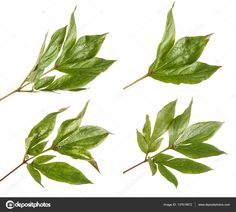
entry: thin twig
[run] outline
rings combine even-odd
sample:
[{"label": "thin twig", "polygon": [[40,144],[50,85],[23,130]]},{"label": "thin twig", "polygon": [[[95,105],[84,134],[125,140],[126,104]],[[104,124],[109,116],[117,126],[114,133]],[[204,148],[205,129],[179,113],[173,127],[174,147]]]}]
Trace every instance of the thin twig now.
[{"label": "thin twig", "polygon": [[145,160],[131,167],[123,172],[123,174],[124,174],[129,171],[135,168],[148,161],[149,160]]},{"label": "thin twig", "polygon": [[[10,96],[18,92],[33,92],[30,90],[21,90],[30,84],[28,81],[25,85],[25,81],[26,82],[28,75],[25,80],[22,82],[18,88],[12,91],[4,96],[0,98],[0,102],[1,101]],[[44,76],[49,73],[53,71],[54,69],[55,71],[55,67],[54,67],[50,69],[49,70],[42,74],[42,76]]]},{"label": "thin twig", "polygon": [[133,82],[129,84],[123,88],[124,90],[135,84],[140,81],[144,79],[150,75],[146,74],[145,75],[141,77]]},{"label": "thin twig", "polygon": [[0,179],[0,183],[2,181],[17,170],[23,165],[28,163],[27,162],[44,153],[52,149],[52,147],[51,147],[47,149],[43,151],[43,152],[36,156],[33,156],[27,159],[25,159],[25,156],[22,162],[8,173]]},{"label": "thin twig", "polygon": [[[124,174],[133,169],[147,162],[148,162],[148,154],[146,154],[145,159],[145,160],[131,167],[123,172],[123,174]],[[168,147],[164,149],[155,155],[149,158],[154,158],[155,156],[164,152],[172,148],[172,146],[168,146]]]}]

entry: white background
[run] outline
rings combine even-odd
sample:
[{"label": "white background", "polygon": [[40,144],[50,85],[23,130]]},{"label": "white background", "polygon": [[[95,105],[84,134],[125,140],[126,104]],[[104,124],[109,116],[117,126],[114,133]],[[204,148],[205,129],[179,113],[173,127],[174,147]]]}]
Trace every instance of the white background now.
[{"label": "white background", "polygon": [[[156,52],[157,45],[162,36],[165,24],[166,14],[174,1],[168,0],[99,0],[34,0],[9,0],[0,2],[0,92],[1,96],[15,88],[25,77],[35,62],[41,43],[46,31],[52,32],[58,28],[68,24],[70,14],[77,4],[76,18],[79,35],[109,33],[99,54],[100,57],[119,60],[110,69],[88,85],[90,90],[76,93],[64,92],[57,94],[42,93],[36,94],[21,93],[10,97],[0,103],[0,177],[5,174],[21,162],[24,152],[24,140],[31,128],[47,114],[65,106],[72,107],[58,117],[58,123],[77,114],[89,98],[91,101],[83,123],[101,126],[113,132],[102,145],[91,151],[99,164],[102,175],[99,174],[85,162],[73,160],[65,156],[57,159],[66,161],[80,169],[95,184],[89,185],[75,186],[55,182],[43,177],[44,189],[34,182],[27,171],[25,166],[0,183],[0,196],[62,196],[89,197],[138,196],[142,197],[151,196],[159,197],[198,196],[236,196],[236,171],[235,167],[236,155],[235,129],[236,125],[236,93],[235,89],[236,75],[235,65],[236,33],[236,25],[235,0],[176,0],[174,11],[177,33],[177,38],[188,35],[203,35],[215,32],[200,59],[210,64],[223,65],[209,80],[197,85],[175,85],[162,83],[151,79],[146,79],[128,90],[123,92],[122,87],[144,74],[153,60]],[[153,122],[158,111],[167,103],[178,98],[177,113],[182,112],[193,96],[194,100],[191,122],[215,120],[226,122],[210,142],[228,154],[226,155],[198,160],[210,166],[215,170],[199,175],[187,175],[173,171],[180,182],[177,189],[158,174],[152,177],[147,163],[123,176],[122,171],[132,165],[143,160],[144,154],[139,150],[136,140],[135,128],[141,129],[145,118],[145,114],[149,114]],[[168,144],[164,142],[161,148]]]}]

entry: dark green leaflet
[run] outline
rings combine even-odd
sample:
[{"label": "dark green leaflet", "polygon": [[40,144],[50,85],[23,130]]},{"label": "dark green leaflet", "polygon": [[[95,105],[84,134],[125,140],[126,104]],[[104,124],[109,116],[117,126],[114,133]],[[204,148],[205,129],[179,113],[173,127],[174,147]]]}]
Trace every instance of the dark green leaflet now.
[{"label": "dark green leaflet", "polygon": [[36,170],[33,165],[29,164],[27,165],[27,169],[30,174],[34,180],[42,186],[41,181],[41,176],[39,172],[39,171]]},{"label": "dark green leaflet", "polygon": [[41,156],[40,156],[33,160],[32,164],[40,164],[45,163],[53,159],[54,158],[56,157],[52,155],[43,155]]},{"label": "dark green leaflet", "polygon": [[109,135],[109,132],[102,128],[95,126],[87,125],[89,126],[84,126],[80,127],[63,140],[58,141],[58,142],[55,146],[59,148],[64,147],[72,147],[76,146],[81,147],[88,149],[90,149],[94,148],[103,142],[105,138]]},{"label": "dark green leaflet", "polygon": [[194,144],[180,145],[176,146],[174,149],[180,153],[190,158],[196,159],[201,158],[215,156],[219,155],[224,154],[224,152],[209,144],[203,143],[192,143]]},{"label": "dark green leaflet", "polygon": [[171,102],[165,106],[158,112],[154,128],[152,135],[152,139],[154,140],[158,138],[162,135],[168,130],[169,126],[173,120],[174,119],[175,111],[176,102],[178,100],[176,100],[172,102]]},{"label": "dark green leaflet", "polygon": [[178,144],[183,143],[183,144],[199,142],[204,142],[211,138],[215,133],[219,130],[223,123],[221,122],[212,121],[208,122],[200,122],[189,126],[182,135],[177,141],[176,143]]},{"label": "dark green leaflet", "polygon": [[78,116],[72,119],[69,119],[63,122],[59,128],[58,131],[57,135],[53,143],[54,146],[59,142],[63,140],[69,136],[71,134],[77,130],[80,126],[83,118],[86,112],[89,102],[87,102],[82,110],[78,115]]},{"label": "dark green leaflet", "polygon": [[166,178],[166,179],[172,183],[177,187],[178,186],[178,182],[174,174],[169,171],[166,167],[160,164],[158,165],[158,169],[162,176]]},{"label": "dark green leaflet", "polygon": [[171,123],[169,127],[169,141],[170,145],[174,144],[179,137],[181,135],[188,125],[190,120],[192,104],[192,101],[191,101],[188,108],[180,115],[177,116]]},{"label": "dark green leaflet", "polygon": [[175,25],[172,11],[174,4],[167,14],[166,26],[164,34],[158,48],[156,57],[154,61],[150,66],[147,74],[125,87],[123,88],[125,89],[136,83],[141,80],[147,77],[152,77],[153,79],[161,81],[166,83],[181,84],[181,83],[188,84],[196,84],[208,79],[222,66],[210,65],[206,64],[199,61],[198,60],[207,44],[210,38],[211,34],[203,36],[188,36],[181,38],[175,42]]},{"label": "dark green leaflet", "polygon": [[44,175],[50,179],[60,182],[64,182],[66,183],[78,185],[83,184],[87,184],[92,182],[86,178],[81,171],[80,171],[74,167],[66,163],[62,162],[51,162],[53,163],[41,164],[36,164],[35,167],[36,168]]},{"label": "dark green leaflet", "polygon": [[157,166],[152,159],[149,159],[148,162],[149,162],[149,166],[153,176],[156,174],[157,170]]},{"label": "dark green leaflet", "polygon": [[[153,131],[150,118],[147,114],[142,133],[137,130],[136,132],[138,145],[142,152],[145,153],[145,160],[130,168],[123,172],[125,173],[138,166],[148,161],[152,175],[155,175],[159,171],[162,176],[177,187],[178,183],[177,179],[170,169],[174,169],[185,174],[198,174],[207,172],[213,169],[201,163],[188,159],[189,158],[194,159],[204,158],[223,154],[225,153],[212,145],[205,143],[208,140],[217,132],[222,125],[222,122],[212,121],[195,123],[189,126],[193,101],[191,100],[188,106],[181,115],[175,116],[175,109],[177,100],[175,100],[166,105],[158,112]],[[160,136],[164,136],[167,131],[169,135],[169,145],[164,149],[158,152],[157,151],[161,145],[162,137]],[[188,158],[179,158],[163,153],[169,150],[172,150],[184,155]],[[148,155],[153,152],[156,153],[152,156]]]},{"label": "dark green leaflet", "polygon": [[56,118],[58,114],[64,111],[65,111],[66,108],[63,108],[58,111],[59,112],[54,112],[49,114],[35,126],[33,128],[26,139],[26,147],[27,153],[26,151],[27,155],[31,149],[40,142],[47,138],[52,132],[55,126]]}]

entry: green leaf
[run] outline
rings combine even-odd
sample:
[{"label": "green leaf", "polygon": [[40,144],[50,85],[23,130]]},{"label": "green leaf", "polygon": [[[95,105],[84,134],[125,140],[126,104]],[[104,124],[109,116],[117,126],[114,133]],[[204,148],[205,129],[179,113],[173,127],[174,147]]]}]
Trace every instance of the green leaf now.
[{"label": "green leaf", "polygon": [[100,174],[100,172],[97,162],[95,160],[92,160],[88,161],[90,165],[92,165]]},{"label": "green leaf", "polygon": [[151,138],[153,140],[155,140],[165,133],[168,130],[169,126],[173,119],[175,114],[175,109],[177,100],[176,100],[174,101],[173,101],[164,106],[158,113],[157,115],[155,124],[153,132]]},{"label": "green leaf", "polygon": [[187,109],[180,115],[175,118],[170,125],[169,130],[169,144],[172,145],[174,144],[179,137],[184,131],[187,127],[189,123],[191,114],[192,101],[191,101]]},{"label": "green leaf", "polygon": [[136,129],[137,141],[139,146],[142,152],[147,153],[148,153],[148,144],[145,139],[143,135],[137,130]]},{"label": "green leaf", "polygon": [[176,175],[174,175],[164,166],[159,164],[158,167],[158,169],[162,176],[166,178],[169,182],[173,183],[175,186],[176,187],[178,186],[178,182],[175,176]]},{"label": "green leaf", "polygon": [[105,71],[106,70],[113,64],[114,60],[107,60],[99,58],[92,58],[92,59],[80,62],[81,63],[75,63],[63,65],[64,66],[57,67],[57,70],[67,73],[69,73],[57,79],[47,87],[44,89],[45,91],[62,90],[73,90],[71,91],[79,90],[83,90],[83,88],[82,87],[86,85],[96,78],[100,73]]},{"label": "green leaf", "polygon": [[56,146],[60,148],[65,146],[68,147],[76,147],[74,146],[82,147],[87,149],[91,149],[94,148],[103,142],[105,138],[109,135],[109,132],[101,127],[88,125],[87,126],[83,126],[81,127],[70,135],[65,139],[59,142]]},{"label": "green leaf", "polygon": [[209,139],[219,130],[223,123],[221,122],[214,121],[210,121],[208,122],[202,122],[196,123],[188,127],[184,132],[182,136],[178,139],[176,143],[177,145],[181,143],[187,144],[188,143],[193,143],[197,142],[197,143],[206,141]]},{"label": "green leaf", "polygon": [[38,90],[42,88],[46,87],[54,81],[55,77],[56,76],[49,76],[45,77],[38,79],[35,83],[33,87],[35,90]]},{"label": "green leaf", "polygon": [[33,166],[34,165],[28,164],[27,165],[27,169],[30,174],[34,180],[42,186],[43,186],[41,183],[41,176],[39,172],[39,171],[36,170]]},{"label": "green leaf", "polygon": [[62,162],[52,162],[54,163],[40,164],[35,165],[38,170],[44,175],[50,179],[60,182],[79,185],[80,184],[87,184],[92,182],[86,178],[81,171],[74,167],[66,163]]},{"label": "green leaf", "polygon": [[46,44],[46,40],[48,35],[48,33],[46,33],[43,43],[42,43],[38,57],[34,66],[27,77],[27,81],[31,83],[32,82],[33,82],[40,77],[43,71],[43,70],[37,68],[37,66],[44,52]]},{"label": "green leaf", "polygon": [[100,58],[93,58],[88,60],[87,60],[76,63],[67,64],[56,68],[58,70],[62,72],[69,73],[57,79],[47,87],[43,90],[51,91],[56,90],[72,90],[79,89],[86,85],[93,80],[101,73],[108,69],[115,61],[116,60],[107,60]]},{"label": "green leaf", "polygon": [[51,155],[41,155],[43,156],[39,156],[33,160],[32,164],[40,164],[45,163],[53,159],[55,156]]},{"label": "green leaf", "polygon": [[212,170],[211,168],[205,165],[194,161],[189,159],[181,158],[174,158],[166,161],[162,161],[162,165],[164,165],[177,170],[183,173],[190,174],[197,174],[206,172]]},{"label": "green leaf", "polygon": [[161,163],[169,160],[174,158],[173,157],[173,156],[167,154],[159,153],[153,157],[154,162],[158,164],[163,164]]},{"label": "green leaf", "polygon": [[67,63],[63,65],[56,67],[56,70],[61,71],[59,72],[67,73],[72,75],[83,74],[83,73],[90,74],[94,76],[98,76],[101,73],[107,70],[115,61],[116,60],[107,60],[102,58],[94,57],[93,58],[86,60],[76,62],[76,61],[72,63]]},{"label": "green leaf", "polygon": [[58,111],[59,112],[54,112],[49,114],[36,125],[33,128],[26,139],[26,153],[28,153],[32,147],[49,136],[53,130],[55,125],[56,118],[58,114],[66,110],[66,108],[63,108]]},{"label": "green leaf", "polygon": [[195,63],[188,65],[182,67],[169,69],[165,69],[155,72],[151,75],[151,77],[157,80],[168,83],[179,84],[183,83],[188,84],[196,84],[202,82],[202,81],[207,79],[218,70],[221,66],[214,66],[199,62],[195,62]]},{"label": "green leaf", "polygon": [[75,8],[72,14],[71,14],[69,27],[65,41],[63,47],[62,52],[60,56],[57,61],[57,63],[60,63],[61,59],[62,61],[64,57],[68,50],[69,50],[73,47],[76,42],[77,38],[77,32],[75,20],[74,14],[76,9],[76,6]]},{"label": "green leaf", "polygon": [[159,148],[163,139],[164,138],[159,138],[153,141],[149,141],[151,142],[148,144],[148,153],[157,151]]},{"label": "green leaf", "polygon": [[63,122],[59,128],[58,131],[57,136],[53,142],[53,146],[54,146],[59,142],[66,138],[75,131],[79,128],[86,111],[89,103],[89,101],[87,101],[83,109],[82,110],[78,115],[78,116],[72,119],[69,119]]},{"label": "green leaf", "polygon": [[166,25],[164,34],[162,38],[162,40],[158,47],[156,59],[154,62],[153,66],[157,67],[162,59],[164,58],[166,54],[167,54],[174,44],[175,40],[175,27],[173,15],[172,11],[174,6],[174,3],[169,11],[167,15]]},{"label": "green leaf", "polygon": [[[89,61],[80,62],[82,63],[78,65],[79,64],[66,65],[62,67],[66,69],[57,68],[57,70],[64,71],[66,70],[69,72],[73,72],[73,74],[67,74],[57,79],[46,88],[44,90],[50,91],[55,90],[72,90],[79,89],[79,90],[93,80],[102,72],[106,70],[114,61],[115,60],[106,60],[98,58],[94,58]],[[82,64],[86,65],[84,67],[80,66]],[[97,63],[96,61],[101,61]]]},{"label": "green leaf", "polygon": [[157,170],[157,166],[156,165],[152,159],[149,159],[148,161],[150,169],[152,173],[152,177],[153,176],[156,174]]},{"label": "green leaf", "polygon": [[70,147],[64,146],[63,148],[63,146],[60,148],[56,148],[52,149],[60,153],[61,154],[69,156],[73,158],[74,159],[88,160],[87,161],[93,160],[93,158],[89,151],[82,147],[76,146],[68,146]]},{"label": "green leaf", "polygon": [[27,154],[29,155],[36,156],[43,152],[43,151],[45,147],[48,142],[49,141],[44,141],[46,142],[42,142],[34,146],[30,149],[29,150]]},{"label": "green leaf", "polygon": [[55,81],[45,88],[42,90],[47,91],[65,90],[67,90],[68,91],[73,89],[78,89],[78,91],[83,90],[83,88],[82,87],[95,78],[94,76],[90,76],[85,74],[81,74],[73,75],[65,74],[67,75],[64,75],[55,80]]},{"label": "green leaf", "polygon": [[146,115],[146,121],[143,128],[143,136],[145,137],[146,141],[149,141],[151,136],[151,123],[148,115]]},{"label": "green leaf", "polygon": [[172,12],[174,4],[167,14],[166,26],[164,34],[162,40],[159,45],[156,57],[154,61],[150,66],[147,74],[146,74],[124,87],[125,89],[144,79],[148,77],[152,77],[153,79],[168,83],[181,84],[181,83],[190,84],[195,84],[207,79],[221,67],[217,66],[210,65],[197,61],[201,55],[205,48],[210,38],[211,34],[203,36],[188,36],[181,38],[175,42],[175,25],[173,16]]},{"label": "green leaf", "polygon": [[57,57],[61,49],[66,33],[66,27],[67,29],[66,25],[65,27],[59,29],[53,34],[49,43],[38,64],[38,69],[42,69],[42,70],[49,66]]},{"label": "green leaf", "polygon": [[197,60],[200,56],[209,40],[210,36],[211,35],[207,35],[205,36],[185,37],[179,39],[166,55],[159,63],[159,67],[155,70],[153,72],[160,70],[170,69],[182,67],[186,65],[189,65],[197,61]]},{"label": "green leaf", "polygon": [[209,144],[203,143],[191,143],[193,144],[183,145],[179,145],[174,148],[173,149],[178,152],[188,157],[195,159],[207,157],[215,156],[219,155],[224,154],[226,153]]},{"label": "green leaf", "polygon": [[103,35],[97,35],[83,36],[80,38],[78,40],[70,50],[68,50],[64,57],[65,58],[61,61],[57,61],[56,63],[56,67],[58,67],[62,65],[63,64],[68,64],[80,61],[86,60],[92,58],[97,54],[101,47],[103,42],[105,39],[106,34],[101,34]]}]

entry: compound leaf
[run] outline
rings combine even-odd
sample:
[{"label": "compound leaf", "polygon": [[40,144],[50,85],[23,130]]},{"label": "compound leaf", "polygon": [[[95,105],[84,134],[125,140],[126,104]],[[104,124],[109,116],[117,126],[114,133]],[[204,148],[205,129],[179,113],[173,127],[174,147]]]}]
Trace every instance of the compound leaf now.
[{"label": "compound leaf", "polygon": [[201,36],[186,36],[179,39],[175,42],[175,25],[172,11],[174,4],[173,4],[167,15],[166,25],[164,34],[162,40],[158,46],[157,54],[155,59],[153,63],[149,67],[148,73],[123,88],[125,89],[142,80],[148,77],[167,83],[180,84],[182,83],[187,84],[196,84],[201,82],[211,77],[221,66],[210,65],[197,61],[201,55],[205,48],[212,34]]}]

